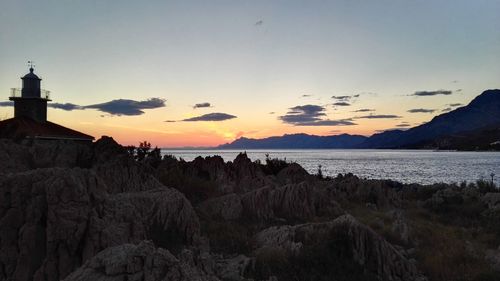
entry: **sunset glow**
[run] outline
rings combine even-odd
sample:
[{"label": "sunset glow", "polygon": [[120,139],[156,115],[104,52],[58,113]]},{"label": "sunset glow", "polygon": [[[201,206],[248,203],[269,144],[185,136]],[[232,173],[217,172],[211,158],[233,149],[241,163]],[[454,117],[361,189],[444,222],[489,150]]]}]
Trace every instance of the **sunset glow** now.
[{"label": "sunset glow", "polygon": [[[28,72],[26,61],[34,59],[36,73],[42,77],[42,87],[51,91],[53,103],[70,103],[81,108],[68,110],[49,108],[49,120],[94,136],[109,135],[126,145],[146,140],[160,147],[215,146],[243,137],[256,138],[295,133],[322,135],[353,134],[370,135],[383,130],[413,127],[427,121],[449,109],[464,105],[486,89],[500,88],[500,16],[500,1],[443,1],[310,1],[307,6],[301,1],[180,1],[176,3],[161,1],[123,1],[119,6],[113,1],[95,1],[3,1],[0,6],[0,90],[2,103],[8,100],[10,88],[20,87],[20,77]],[[103,110],[105,103],[120,99],[135,101],[138,112],[114,113]],[[13,117],[13,107],[5,105],[0,107],[0,119]],[[320,106],[322,110],[306,113],[292,109],[308,105]],[[67,11],[78,11],[68,21]],[[217,118],[225,120],[203,121],[203,119]],[[349,124],[333,124],[339,120]]]}]

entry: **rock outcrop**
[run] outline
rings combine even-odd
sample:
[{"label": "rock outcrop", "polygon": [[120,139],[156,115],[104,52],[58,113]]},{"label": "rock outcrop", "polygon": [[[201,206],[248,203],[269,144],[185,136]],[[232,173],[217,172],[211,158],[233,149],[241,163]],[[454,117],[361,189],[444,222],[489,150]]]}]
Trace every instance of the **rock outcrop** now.
[{"label": "rock outcrop", "polygon": [[164,187],[151,178],[156,184],[156,189],[115,193],[117,187],[110,187],[94,170],[77,168],[44,168],[4,175],[0,180],[0,279],[25,280],[57,280],[63,278],[98,252],[106,248],[126,243],[138,243],[145,239],[150,239],[165,248],[176,249],[182,246],[195,244],[200,234],[198,218],[194,210],[184,196],[175,190]]},{"label": "rock outcrop", "polygon": [[340,175],[328,183],[329,188],[336,191],[339,199],[342,198],[347,202],[354,202],[364,204],[372,204],[378,208],[397,208],[401,206],[402,202],[401,196],[398,192],[403,186],[399,183],[388,180],[363,180],[351,174],[346,175]]},{"label": "rock outcrop", "polygon": [[[367,180],[348,174],[332,178],[310,175],[300,165],[276,159],[268,159],[265,165],[250,160],[243,152],[234,161],[226,163],[219,157],[196,158],[192,163],[166,156],[162,161],[157,155],[142,160],[110,138],[104,137],[89,145],[63,142],[36,142],[20,144],[0,139],[0,157],[7,160],[0,164],[0,280],[171,280],[228,281],[273,280],[356,280],[421,281],[428,280],[421,273],[422,268],[431,280],[457,280],[455,271],[438,269],[435,264],[452,267],[455,260],[464,262],[463,273],[473,280],[499,269],[499,250],[488,250],[498,246],[500,198],[493,185],[484,182],[481,187],[444,184],[431,186],[407,185],[388,180]],[[439,243],[447,244],[441,247],[434,247]]]},{"label": "rock outcrop", "polygon": [[233,220],[243,218],[259,221],[279,220],[302,221],[306,221],[315,217],[321,217],[334,218],[344,213],[339,204],[334,200],[334,196],[325,189],[319,188],[307,182],[302,182],[298,184],[290,184],[278,187],[272,186],[265,187],[242,194],[231,194],[208,200],[199,205],[199,209],[202,214],[214,219]]},{"label": "rock outcrop", "polygon": [[486,193],[481,199],[482,202],[487,205],[490,210],[500,210],[500,193]]},{"label": "rock outcrop", "polygon": [[292,226],[282,226],[272,227],[257,234],[255,237],[256,242],[259,248],[267,247],[282,248],[291,256],[299,255],[306,248],[310,245],[322,241],[327,243],[340,237],[342,242],[341,247],[348,249],[349,253],[341,258],[350,258],[356,263],[360,265],[367,273],[374,274],[380,280],[408,281],[415,280],[427,280],[419,272],[414,263],[406,259],[399,251],[368,227],[360,223],[353,217],[349,215],[344,215],[330,222],[322,223],[310,223]]},{"label": "rock outcrop", "polygon": [[136,245],[132,244],[123,244],[118,246],[107,248],[90,259],[83,265],[68,276],[64,281],[104,281],[127,280],[134,280],[153,281],[160,280],[183,281],[219,281],[217,277],[209,275],[195,267],[178,259],[167,250],[160,248],[156,248],[152,242],[143,241]]}]

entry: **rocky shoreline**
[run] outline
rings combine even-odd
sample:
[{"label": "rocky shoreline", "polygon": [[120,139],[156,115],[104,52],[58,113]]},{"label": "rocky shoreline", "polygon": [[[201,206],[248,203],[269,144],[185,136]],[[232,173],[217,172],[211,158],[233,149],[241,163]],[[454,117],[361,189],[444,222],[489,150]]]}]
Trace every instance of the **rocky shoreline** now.
[{"label": "rocky shoreline", "polygon": [[91,145],[63,142],[42,142],[20,144],[0,139],[0,238],[0,280],[402,280],[500,280],[500,194],[492,183],[421,185],[400,183],[388,180],[365,180],[350,174],[329,178],[309,174],[299,165],[271,158],[265,163],[252,162],[244,153],[231,162],[225,162],[219,157],[198,158],[189,162],[150,153],[139,159],[111,138],[103,137]]}]

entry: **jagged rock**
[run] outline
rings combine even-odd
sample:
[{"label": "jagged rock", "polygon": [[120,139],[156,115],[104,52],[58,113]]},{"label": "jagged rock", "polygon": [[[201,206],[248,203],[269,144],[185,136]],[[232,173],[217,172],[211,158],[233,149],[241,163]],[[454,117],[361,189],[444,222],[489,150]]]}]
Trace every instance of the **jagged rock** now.
[{"label": "jagged rock", "polygon": [[31,156],[29,152],[24,145],[19,144],[15,143],[11,140],[7,139],[0,139],[0,159],[3,159],[0,162],[0,174],[8,173],[13,172],[25,171],[31,168],[30,162]]},{"label": "jagged rock", "polygon": [[160,280],[183,281],[215,281],[220,280],[214,276],[210,276],[197,268],[183,262],[179,260],[167,250],[160,248],[155,248],[152,242],[144,241],[137,245],[125,244],[108,248],[99,253],[90,259],[82,266],[68,276],[64,281],[104,281],[127,280],[134,280],[153,281]]},{"label": "jagged rock", "polygon": [[202,202],[198,207],[199,212],[212,219],[233,220],[241,218],[243,211],[243,207],[240,195],[234,194],[230,194],[215,198]]},{"label": "jagged rock", "polygon": [[105,195],[102,181],[98,180],[93,173],[80,169],[49,168],[51,169],[41,169],[5,176],[0,179],[0,267],[4,268],[4,278],[12,278],[16,280],[29,280],[39,272],[37,280],[41,280],[42,276],[50,280],[54,280],[68,273],[81,262],[81,257],[78,253],[87,228],[87,222],[90,216],[92,205],[99,205],[104,199]]},{"label": "jagged rock", "polygon": [[351,174],[340,175],[332,181],[327,183],[330,189],[334,190],[337,194],[338,198],[344,198],[345,201],[367,204],[367,203],[375,205],[377,209],[401,207],[402,203],[401,195],[397,191],[402,187],[399,183],[387,180],[367,180],[361,179]]},{"label": "jagged rock", "polygon": [[481,201],[487,205],[489,209],[494,210],[500,210],[500,193],[486,193],[481,199]]},{"label": "jagged rock", "polygon": [[127,155],[120,155],[106,162],[95,164],[92,168],[96,173],[106,184],[109,193],[115,193],[137,191],[142,191],[159,188],[159,187],[163,186],[158,180],[151,175],[151,167],[146,166],[134,160]]},{"label": "jagged rock", "polygon": [[305,169],[298,164],[296,163],[290,163],[287,167],[278,172],[277,177],[279,181],[285,184],[291,184],[295,183],[296,184],[304,181],[309,180],[314,177],[309,174]]},{"label": "jagged rock", "polygon": [[195,179],[201,181],[208,182],[215,185],[217,194],[222,195],[234,193],[242,193],[262,187],[274,183],[271,177],[265,175],[259,165],[250,161],[246,154],[242,153],[232,162],[224,163],[224,161],[220,156],[198,157],[189,163],[183,162],[172,163],[172,161],[163,161],[159,166],[156,172],[157,179],[167,179],[170,177],[178,177],[180,173],[184,178]]},{"label": "jagged rock", "polygon": [[407,221],[405,216],[402,210],[398,209],[397,210],[393,210],[388,212],[388,215],[393,219],[393,223],[391,229],[392,233],[396,235],[397,235],[402,242],[406,244],[410,242],[410,228]]},{"label": "jagged rock", "polygon": [[92,159],[92,154],[90,145],[73,142],[63,141],[49,141],[37,140],[28,142],[23,144],[19,144],[7,139],[0,139],[0,159],[6,159],[0,165],[0,173],[19,172],[37,168],[58,167],[90,167]]},{"label": "jagged rock", "polygon": [[246,153],[240,153],[236,158],[233,163],[232,167],[235,172],[236,176],[236,181],[235,192],[242,193],[256,189],[273,183],[271,179],[265,175],[261,168],[256,164],[251,161],[248,157]]},{"label": "jagged rock", "polygon": [[104,136],[94,143],[94,160],[92,168],[96,173],[106,184],[109,193],[114,193],[138,191],[142,191],[160,188],[163,186],[153,175],[153,171],[151,167],[136,161],[126,152],[124,148],[114,141],[112,138]]},{"label": "jagged rock", "polygon": [[322,189],[306,182],[302,182],[298,184],[289,184],[281,187],[269,186],[242,194],[230,194],[205,201],[198,206],[199,211],[206,216],[210,218],[229,220],[235,220],[244,217],[257,220],[276,220],[280,219],[291,220],[302,220],[302,221],[316,217],[323,217],[334,218],[344,213],[341,207],[334,199],[333,195],[328,193],[327,189]]},{"label": "jagged rock", "polygon": [[93,156],[90,144],[59,140],[60,141],[35,141],[29,148],[32,158],[31,162],[34,168],[59,167],[70,167],[68,168],[76,167],[87,168],[91,166]]},{"label": "jagged rock", "polygon": [[222,280],[229,281],[244,281],[249,279],[242,277],[249,272],[252,268],[254,262],[252,258],[247,257],[243,255],[238,255],[238,256],[231,258],[219,260],[217,262],[217,267],[216,265],[217,274]]},{"label": "jagged rock", "polygon": [[103,136],[95,142],[94,142],[92,146],[94,154],[93,153],[94,162],[100,163],[104,162],[108,162],[109,160],[122,155],[127,155],[127,151],[120,145],[111,137]]},{"label": "jagged rock", "polygon": [[323,241],[327,242],[332,239],[336,239],[339,235],[343,237],[342,246],[350,250],[350,256],[354,262],[360,265],[366,271],[377,276],[379,280],[409,281],[412,280],[427,280],[418,271],[414,263],[408,260],[393,246],[376,233],[366,226],[360,223],[353,217],[349,215],[344,215],[332,221],[324,223],[310,223],[292,226],[282,226],[269,228],[259,233],[254,237],[258,248],[265,247],[280,247],[284,249],[291,255],[296,255],[300,253],[309,245]]},{"label": "jagged rock", "polygon": [[243,194],[241,198],[244,216],[254,219],[261,220],[267,220],[281,218],[295,220],[305,220],[321,216],[325,216],[331,218],[339,216],[343,211],[340,206],[334,199],[333,195],[329,193],[326,189],[321,189],[307,182],[303,182],[298,184],[290,184],[279,187],[266,187]]},{"label": "jagged rock", "polygon": [[57,280],[64,277],[102,249],[115,245],[147,239],[151,239],[161,245],[177,248],[185,244],[195,243],[199,232],[199,222],[194,210],[182,194],[174,190],[164,187],[153,190],[115,194],[109,194],[107,184],[91,170],[76,168],[47,168],[5,175],[0,180],[0,279],[27,280]]},{"label": "jagged rock", "polygon": [[135,243],[144,239],[152,239],[157,246],[175,250],[183,245],[196,243],[199,237],[199,221],[192,207],[182,194],[172,189],[164,188],[139,192],[121,193],[108,197],[96,211],[95,215],[91,216],[89,224],[88,234],[83,252],[84,259],[89,258],[99,250],[108,247],[130,242]]}]

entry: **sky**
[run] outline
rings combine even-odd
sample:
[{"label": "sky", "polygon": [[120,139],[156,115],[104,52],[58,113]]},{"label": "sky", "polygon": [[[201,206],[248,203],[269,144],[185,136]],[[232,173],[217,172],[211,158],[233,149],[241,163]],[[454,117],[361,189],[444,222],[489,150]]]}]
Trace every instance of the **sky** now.
[{"label": "sky", "polygon": [[20,77],[28,72],[28,60],[34,60],[36,72],[42,79],[42,88],[50,90],[52,101],[48,113],[49,120],[94,136],[107,135],[128,146],[146,140],[160,147],[211,146],[233,141],[239,137],[260,138],[282,134],[303,133],[320,135],[355,134],[368,135],[395,128],[404,129],[421,124],[442,113],[466,104],[486,89],[500,88],[500,1],[429,0],[331,1],[248,1],[230,0],[224,1],[32,0],[0,0],[0,120],[13,117],[13,109],[8,102],[11,88],[21,87]]}]

